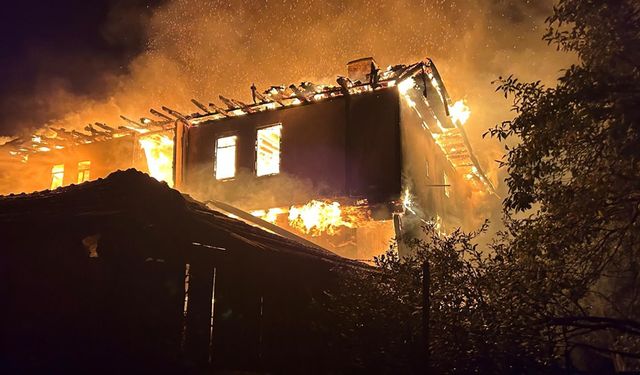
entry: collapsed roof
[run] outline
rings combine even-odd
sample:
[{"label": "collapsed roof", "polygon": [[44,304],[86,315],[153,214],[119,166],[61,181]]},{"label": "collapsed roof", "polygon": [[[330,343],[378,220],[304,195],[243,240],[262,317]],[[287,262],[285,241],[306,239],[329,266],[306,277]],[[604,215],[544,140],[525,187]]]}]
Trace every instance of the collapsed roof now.
[{"label": "collapsed roof", "polygon": [[[207,105],[198,100],[191,98],[191,103],[199,110],[186,114],[162,105],[161,111],[151,108],[149,111],[153,118],[144,117],[137,121],[125,116],[119,116],[125,122],[117,127],[98,122],[86,125],[83,132],[61,128],[47,127],[28,138],[15,138],[0,147],[13,156],[25,159],[31,154],[129,136],[137,136],[173,130],[179,122],[190,128],[201,123],[301,105],[311,104],[331,98],[361,94],[397,86],[413,77],[424,77],[424,85],[428,82],[435,89],[443,104],[445,113],[449,116],[449,108],[454,105],[432,60],[428,58],[410,65],[403,64],[390,66],[383,70],[378,68],[373,58],[363,58],[348,63],[350,77],[338,76],[336,84],[315,84],[311,82],[303,82],[296,84],[272,86],[261,92],[252,84],[251,91],[253,102],[249,103],[219,95],[220,105],[210,101]],[[460,169],[463,175],[479,180],[491,192],[496,194],[495,189],[484,173],[472,150],[471,145],[462,126],[452,121],[439,122],[440,129],[429,129],[434,138],[454,167]]]},{"label": "collapsed roof", "polygon": [[120,116],[124,123],[117,126],[112,126],[98,122],[86,125],[83,132],[75,130],[69,131],[63,128],[55,128],[47,127],[28,138],[18,137],[6,143],[3,148],[13,155],[22,155],[37,152],[45,152],[57,149],[132,135],[169,130],[175,127],[176,122],[182,122],[189,126],[196,125],[201,122],[246,115],[253,113],[320,101],[330,98],[364,93],[394,86],[409,77],[424,72],[437,81],[442,95],[449,102],[451,101],[432,61],[429,59],[409,65],[398,65],[390,66],[385,70],[378,69],[372,62],[371,69],[365,81],[355,80],[340,76],[336,79],[337,85],[317,84],[305,81],[298,84],[272,86],[260,93],[255,86],[251,87],[253,102],[248,104],[241,101],[219,95],[219,99],[223,104],[211,102],[206,105],[195,99],[190,102],[199,110],[189,114],[179,112],[165,106],[161,106],[162,112],[152,108],[150,112],[154,118],[141,118],[138,122],[125,116]]}]

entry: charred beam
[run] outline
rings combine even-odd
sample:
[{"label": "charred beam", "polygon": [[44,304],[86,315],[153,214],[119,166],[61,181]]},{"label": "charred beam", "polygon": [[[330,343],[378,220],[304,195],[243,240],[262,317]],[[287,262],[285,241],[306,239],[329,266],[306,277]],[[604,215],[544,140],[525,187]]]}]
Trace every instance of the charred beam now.
[{"label": "charred beam", "polygon": [[[50,129],[56,132],[56,138],[62,139],[71,140],[75,139],[74,135],[70,132],[66,130],[63,128],[52,128]],[[60,136],[61,134],[62,136],[62,137]]]},{"label": "charred beam", "polygon": [[90,133],[91,133],[92,136],[96,137],[100,137],[100,136],[104,137],[111,138],[111,133],[103,131],[98,130],[94,128],[92,124],[88,124],[84,129]]},{"label": "charred beam", "polygon": [[251,88],[252,95],[252,99],[254,104],[257,104],[257,99],[259,99],[258,94],[257,88],[255,85],[255,83],[252,83]]},{"label": "charred beam", "polygon": [[179,112],[175,110],[173,110],[165,106],[162,106],[162,110],[163,110],[189,125],[190,125],[188,118]]},{"label": "charred beam", "polygon": [[214,103],[209,103],[209,106],[215,110],[216,112],[221,114],[226,117],[230,117],[229,112],[218,106]]},{"label": "charred beam", "polygon": [[149,130],[148,129],[135,126],[130,124],[131,125],[127,125],[119,126],[118,129],[129,133],[134,132],[141,133],[141,134],[146,132]]},{"label": "charred beam", "polygon": [[285,105],[282,99],[283,99],[281,95],[279,94],[277,94],[267,93],[268,97],[266,98],[268,102],[275,102],[284,107]]},{"label": "charred beam", "polygon": [[403,72],[399,74],[397,79],[398,83],[403,81],[408,78],[414,75],[423,68],[423,63],[416,63],[406,68]]},{"label": "charred beam", "polygon": [[75,130],[72,130],[71,133],[76,139],[80,139],[81,140],[90,142],[94,141],[94,138],[86,134],[79,132]]},{"label": "charred beam", "polygon": [[173,119],[166,115],[152,108],[150,109],[150,113],[167,121],[173,121]]},{"label": "charred beam", "polygon": [[276,102],[273,100],[271,100],[265,97],[264,95],[257,91],[253,91],[254,88],[255,90],[255,86],[252,86],[252,94],[254,98],[254,102],[255,104],[256,100],[261,104],[272,102]]},{"label": "charred beam", "polygon": [[340,76],[339,76],[336,81],[340,86],[341,88],[342,93],[345,95],[349,95],[349,90],[351,82],[348,78]]},{"label": "charred beam", "polygon": [[297,98],[301,101],[308,103],[311,101],[305,96],[305,95],[296,85],[292,84],[289,87],[293,92],[296,98]]},{"label": "charred beam", "polygon": [[3,146],[10,146],[20,144],[23,142],[23,139],[19,137],[5,143]]},{"label": "charred beam", "polygon": [[239,106],[232,100],[225,97],[221,95],[219,95],[219,99],[226,105],[227,105],[228,109],[231,110],[239,109]]},{"label": "charred beam", "polygon": [[116,131],[115,129],[103,123],[96,122],[95,125],[97,127],[102,129],[106,132],[111,133],[115,133]]},{"label": "charred beam", "polygon": [[376,89],[379,85],[379,74],[378,76],[379,70],[374,62],[371,62],[370,68],[369,79],[369,84],[370,82],[372,88]]},{"label": "charred beam", "polygon": [[140,127],[146,127],[147,124],[137,122],[126,117],[122,115],[120,115],[120,118],[129,123],[135,126]]},{"label": "charred beam", "polygon": [[213,112],[203,104],[198,101],[194,99],[191,99],[192,104],[193,104],[198,108],[203,111],[207,114],[212,114],[215,112]]},{"label": "charred beam", "polygon": [[248,113],[255,113],[256,111],[249,105],[241,101],[233,99],[231,99],[232,102],[238,106],[244,111]]}]

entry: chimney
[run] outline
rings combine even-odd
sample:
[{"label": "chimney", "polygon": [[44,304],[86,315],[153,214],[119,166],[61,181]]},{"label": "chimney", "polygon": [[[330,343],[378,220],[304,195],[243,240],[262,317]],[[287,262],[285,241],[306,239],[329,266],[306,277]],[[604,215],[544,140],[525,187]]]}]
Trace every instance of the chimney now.
[{"label": "chimney", "polygon": [[359,81],[362,83],[366,83],[370,81],[370,77],[369,76],[372,70],[372,64],[374,69],[379,69],[373,57],[365,57],[358,59],[354,60],[347,63],[347,67],[348,77],[352,82]]}]

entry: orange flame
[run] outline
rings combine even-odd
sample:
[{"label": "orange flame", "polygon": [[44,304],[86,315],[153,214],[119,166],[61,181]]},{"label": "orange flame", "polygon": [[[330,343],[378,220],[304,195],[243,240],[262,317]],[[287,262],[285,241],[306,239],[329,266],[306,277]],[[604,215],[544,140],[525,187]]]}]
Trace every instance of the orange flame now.
[{"label": "orange flame", "polygon": [[171,187],[173,187],[173,151],[174,143],[173,139],[166,135],[158,134],[153,134],[139,139],[139,142],[144,151],[146,156],[149,174],[157,180],[166,182]]},{"label": "orange flame", "polygon": [[470,117],[471,113],[469,106],[462,100],[458,100],[451,106],[449,108],[450,115],[451,119],[454,123],[458,122],[460,125],[464,125]]},{"label": "orange flame", "polygon": [[353,217],[344,214],[339,202],[329,202],[313,200],[303,206],[297,207],[291,207],[289,214],[289,224],[290,226],[313,236],[318,236],[324,232],[330,235],[335,234],[341,227],[354,228],[356,223]]},{"label": "orange flame", "polygon": [[[285,208],[271,208],[267,210],[259,210],[251,211],[251,214],[264,220],[277,225],[283,224],[302,233],[317,237],[324,234],[333,235],[337,234],[342,228],[355,228],[371,220],[369,212],[361,207],[355,206],[342,206],[337,202],[313,200],[306,204],[301,206],[291,206],[288,210]],[[280,215],[287,214],[288,222],[280,220]]]}]

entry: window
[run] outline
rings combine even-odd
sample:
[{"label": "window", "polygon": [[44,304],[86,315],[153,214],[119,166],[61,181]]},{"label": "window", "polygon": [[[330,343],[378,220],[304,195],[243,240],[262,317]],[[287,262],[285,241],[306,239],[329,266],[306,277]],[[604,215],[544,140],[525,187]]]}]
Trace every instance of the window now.
[{"label": "window", "polygon": [[280,157],[281,139],[282,125],[281,124],[265,128],[259,129],[257,133],[256,152],[257,152],[256,169],[257,176],[271,175],[280,173]]},{"label": "window", "polygon": [[214,166],[215,172],[215,179],[220,180],[227,179],[235,177],[236,169],[236,146],[237,136],[229,136],[225,137],[219,138],[216,141],[215,156],[215,162]]},{"label": "window", "polygon": [[444,192],[445,196],[449,197],[450,195],[451,190],[450,189],[450,182],[448,177],[446,173],[443,174],[443,178]]},{"label": "window", "polygon": [[78,183],[82,183],[90,180],[90,161],[82,161],[78,163],[78,172],[77,181]]},{"label": "window", "polygon": [[52,190],[62,186],[64,182],[64,165],[54,165],[51,172],[52,174],[51,186],[50,189]]}]

